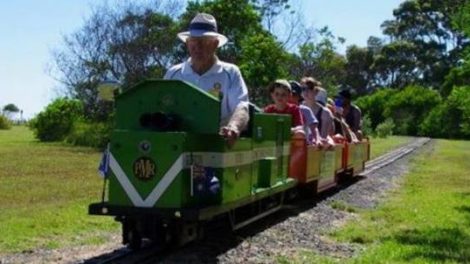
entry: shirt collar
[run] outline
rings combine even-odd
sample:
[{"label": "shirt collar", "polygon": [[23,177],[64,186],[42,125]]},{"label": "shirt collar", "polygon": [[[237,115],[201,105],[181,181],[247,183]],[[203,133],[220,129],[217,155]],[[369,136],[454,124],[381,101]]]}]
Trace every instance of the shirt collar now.
[{"label": "shirt collar", "polygon": [[[209,70],[202,75],[200,76],[206,76],[219,73],[222,72],[223,68],[220,60],[216,56],[216,60],[214,64]],[[191,58],[188,58],[183,65],[182,69],[182,73],[185,75],[199,75],[195,72],[194,72],[191,66]]]}]

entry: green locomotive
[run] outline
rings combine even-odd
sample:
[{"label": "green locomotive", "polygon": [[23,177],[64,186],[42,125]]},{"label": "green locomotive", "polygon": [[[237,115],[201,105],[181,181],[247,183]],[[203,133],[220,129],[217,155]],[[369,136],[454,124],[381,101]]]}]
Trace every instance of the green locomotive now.
[{"label": "green locomotive", "polygon": [[116,111],[115,124],[106,158],[110,164],[106,164],[105,188],[102,201],[89,206],[89,214],[115,216],[122,224],[123,243],[137,249],[144,238],[158,242],[183,244],[201,235],[201,227],[204,222],[218,216],[227,216],[235,230],[281,208],[287,192],[296,186],[297,180],[288,177],[290,146],[290,116],[265,114],[250,105],[250,121],[248,130],[230,148],[219,134],[220,100],[212,95],[184,82],[169,80],[148,80],[116,96],[115,102]]}]

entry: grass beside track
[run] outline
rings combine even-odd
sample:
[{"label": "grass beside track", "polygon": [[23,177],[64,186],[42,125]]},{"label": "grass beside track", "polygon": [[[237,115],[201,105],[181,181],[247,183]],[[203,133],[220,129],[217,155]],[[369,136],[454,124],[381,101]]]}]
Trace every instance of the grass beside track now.
[{"label": "grass beside track", "polygon": [[309,253],[299,253],[290,263],[470,263],[470,163],[468,159],[470,155],[470,141],[459,141],[437,140],[433,149],[416,157],[412,164],[410,173],[405,176],[403,184],[401,188],[392,192],[386,202],[377,209],[373,210],[362,211],[358,220],[353,221],[332,234],[333,238],[342,242],[362,244],[366,249],[353,259],[337,259],[320,256]]},{"label": "grass beside track", "polygon": [[404,145],[412,140],[412,137],[400,136],[390,136],[386,138],[372,138],[370,139],[371,145],[371,154],[370,156],[371,160],[392,150],[393,149],[398,147]]},{"label": "grass beside track", "polygon": [[[10,130],[0,130],[0,255],[33,250],[39,248],[58,248],[77,245],[102,243],[110,232],[119,232],[120,226],[110,217],[87,216],[87,207],[89,203],[99,201],[102,188],[102,180],[97,175],[97,168],[101,155],[98,151],[90,148],[73,147],[60,143],[41,143],[34,139],[32,132],[25,127],[14,127]],[[405,143],[407,139],[402,137],[390,137],[386,139],[370,139],[373,145],[372,154],[376,156],[397,145]]]},{"label": "grass beside track", "polygon": [[14,127],[10,130],[0,130],[0,255],[9,253],[26,251],[38,248],[54,248],[72,245],[77,245],[103,242],[106,232],[118,230],[118,226],[111,218],[101,217],[92,217],[87,215],[87,207],[90,202],[99,200],[103,180],[97,176],[97,165],[100,159],[100,152],[89,148],[73,147],[58,143],[41,143],[35,140],[30,130],[25,127]]}]

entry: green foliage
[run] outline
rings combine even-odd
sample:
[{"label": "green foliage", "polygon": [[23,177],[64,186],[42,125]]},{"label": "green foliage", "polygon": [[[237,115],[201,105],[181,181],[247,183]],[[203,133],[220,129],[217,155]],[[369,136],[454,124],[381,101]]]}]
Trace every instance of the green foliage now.
[{"label": "green foliage", "polygon": [[[446,127],[446,123],[443,118],[447,112],[447,108],[445,103],[435,106],[430,112],[419,126],[420,131],[419,134],[424,136],[428,136],[436,138],[442,137],[446,137],[447,131],[450,133],[456,129],[457,123],[448,122]],[[448,136],[452,137],[449,133]]]},{"label": "green foliage", "polygon": [[[417,86],[409,86],[400,91],[389,89],[382,89],[369,96],[365,96],[358,99],[356,103],[362,110],[365,116],[370,117],[371,126],[377,134],[382,130],[388,131],[389,126],[383,127],[387,118],[393,120],[394,125],[393,130],[394,134],[409,135],[416,135],[447,138],[470,138],[470,87],[466,86],[460,87],[455,87],[452,92],[446,100],[442,100],[440,96],[436,91]],[[383,123],[379,128],[379,123]]]},{"label": "green foliage", "polygon": [[360,98],[354,102],[359,106],[362,111],[364,116],[369,116],[371,123],[371,128],[374,129],[381,123],[385,121],[384,112],[387,104],[390,100],[393,95],[399,91],[391,89],[380,89],[375,91],[372,95],[360,97]]},{"label": "green foliage", "polygon": [[[2,113],[0,113],[0,115],[3,115],[7,120],[5,121],[9,121],[11,123],[14,119],[14,114],[20,112],[20,110],[22,115],[22,111],[14,104],[11,103],[6,105],[2,108]],[[4,125],[4,127],[7,127],[7,125]],[[0,124],[0,128],[1,130],[1,126]],[[3,122],[5,122],[4,120]]]},{"label": "green foliage", "polygon": [[3,112],[11,112],[15,113],[20,111],[20,109],[14,104],[8,104],[3,107]]},{"label": "green foliage", "polygon": [[110,134],[111,130],[111,126],[107,123],[99,122],[88,122],[82,119],[78,119],[73,122],[73,126],[68,134],[65,139],[67,142],[73,145],[86,146],[98,148],[104,148],[109,141]]},{"label": "green foliage", "polygon": [[409,86],[402,90],[396,93],[386,102],[384,111],[383,113],[385,118],[392,118],[396,125],[394,131],[396,133],[402,135],[418,135],[419,128],[418,124],[422,123],[429,112],[429,110],[437,105],[441,102],[441,97],[436,91],[426,88],[418,86]]},{"label": "green foliage", "polygon": [[405,40],[399,40],[401,41],[396,41],[383,46],[379,54],[375,57],[374,64],[374,70],[377,71],[382,79],[388,87],[398,88],[402,88],[412,83],[417,82],[416,63],[417,58],[415,53],[416,53],[417,46],[413,42]]},{"label": "green foliage", "polygon": [[444,82],[440,89],[441,95],[445,97],[446,97],[451,93],[453,88],[456,86],[461,86],[470,84],[470,49],[468,53],[464,58],[461,65],[452,69],[446,77]]},{"label": "green foliage", "polygon": [[332,34],[327,27],[319,29],[320,41],[316,42],[308,42],[299,46],[299,55],[295,54],[292,67],[290,67],[291,75],[296,77],[311,76],[322,82],[323,87],[327,89],[330,94],[336,94],[336,88],[339,84],[343,83],[343,79],[345,75],[346,60],[344,56],[340,54],[336,51],[336,44],[341,41]]},{"label": "green foliage", "polygon": [[372,65],[374,61],[374,54],[372,49],[366,48],[362,48],[355,45],[348,47],[346,51],[346,58],[347,62],[345,66],[346,75],[345,78],[344,83],[348,86],[355,90],[358,95],[365,95],[368,89],[372,88],[372,83],[374,74],[372,70]]},{"label": "green foliage", "polygon": [[470,139],[470,86],[465,86],[463,87],[458,87],[454,88],[448,98],[444,102],[432,109],[432,110],[420,126],[420,134],[436,137]]},{"label": "green foliage", "polygon": [[389,118],[384,121],[386,122],[381,123],[376,127],[375,131],[378,137],[383,138],[385,138],[391,135],[392,135],[395,125],[392,119],[390,118]]},{"label": "green foliage", "polygon": [[[79,30],[65,37],[63,46],[55,50],[53,54],[54,63],[52,72],[57,74],[56,78],[64,84],[65,93],[83,102],[86,117],[95,121],[104,121],[112,111],[110,104],[101,102],[97,99],[98,95],[97,87],[99,83],[106,80],[119,81],[124,88],[129,87],[142,80],[149,78],[162,77],[168,66],[169,61],[176,57],[182,59],[181,44],[175,36],[179,29],[173,19],[161,11],[166,4],[142,6],[134,2],[120,5],[118,9],[104,5],[94,9],[93,13]],[[171,11],[176,12],[175,7]]]},{"label": "green foliage", "polygon": [[337,210],[344,211],[352,213],[356,213],[358,211],[356,207],[345,202],[340,200],[334,200],[329,203],[329,204],[332,208]]},{"label": "green foliage", "polygon": [[245,80],[251,84],[252,89],[250,89],[250,99],[257,104],[262,105],[266,105],[268,97],[266,87],[274,80],[282,77],[286,77],[287,73],[287,66],[286,62],[287,58],[287,54],[283,50],[280,43],[276,42],[272,36],[260,34],[247,37],[242,41],[241,45],[243,49],[239,65]]},{"label": "green foliage", "polygon": [[468,38],[470,38],[470,2],[466,1],[465,5],[460,7],[458,11],[453,15],[452,20],[453,27],[458,30],[462,31],[467,38],[467,46],[464,51],[460,54],[459,58],[460,60],[458,64],[453,67],[445,78],[445,82],[441,85],[440,90],[442,96],[447,97],[452,91],[455,86],[464,86],[470,84],[470,48],[468,45]]},{"label": "green foliage", "polygon": [[448,99],[447,103],[450,109],[448,110],[456,115],[460,113],[459,119],[457,122],[460,127],[461,135],[468,139],[470,136],[470,86],[466,86],[462,87],[454,88],[454,89]]},{"label": "green foliage", "polygon": [[36,137],[42,141],[59,141],[64,139],[71,130],[74,120],[82,116],[83,108],[81,101],[64,98],[58,98],[48,105],[45,110],[39,113],[34,119],[30,121],[30,126],[33,130]]},{"label": "green foliage", "polygon": [[7,130],[5,129],[10,129],[11,127],[11,123],[9,119],[5,116],[4,115],[0,115],[0,129]]},{"label": "green foliage", "polygon": [[374,131],[373,131],[371,123],[371,119],[366,115],[365,114],[362,118],[362,122],[361,129],[363,133],[364,136],[370,136],[374,135]]},{"label": "green foliage", "polygon": [[459,62],[459,54],[468,44],[468,37],[464,36],[461,30],[454,26],[452,22],[452,16],[460,11],[463,5],[468,0],[445,0],[441,1],[429,0],[406,0],[393,12],[395,19],[384,21],[382,25],[383,33],[389,37],[391,41],[383,46],[377,59],[374,63],[376,70],[380,73],[382,82],[391,87],[404,87],[411,84],[419,84],[434,88],[440,87],[449,70]]}]

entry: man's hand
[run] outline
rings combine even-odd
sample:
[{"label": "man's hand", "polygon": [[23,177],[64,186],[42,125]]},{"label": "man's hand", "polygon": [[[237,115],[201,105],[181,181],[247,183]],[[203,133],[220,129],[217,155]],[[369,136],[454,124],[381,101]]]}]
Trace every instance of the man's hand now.
[{"label": "man's hand", "polygon": [[236,141],[239,136],[239,133],[234,129],[227,126],[220,128],[219,134],[223,137],[224,137],[229,147],[232,147],[233,145]]}]

